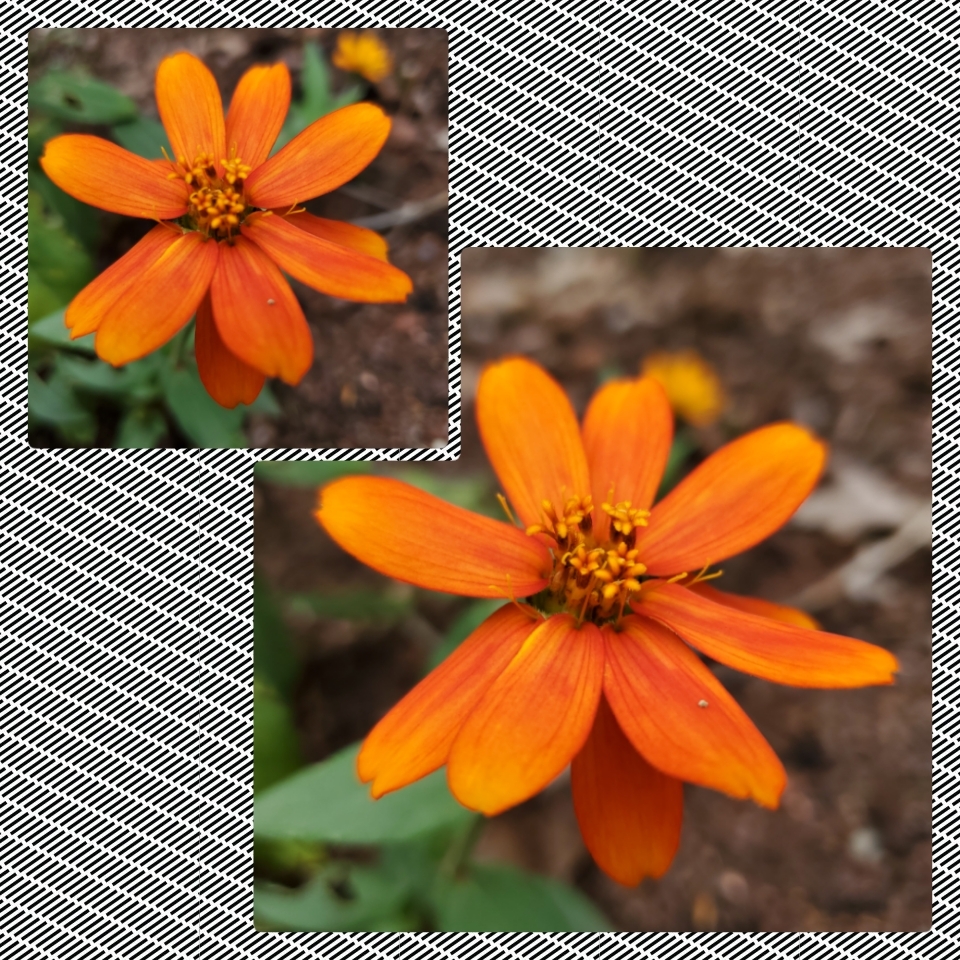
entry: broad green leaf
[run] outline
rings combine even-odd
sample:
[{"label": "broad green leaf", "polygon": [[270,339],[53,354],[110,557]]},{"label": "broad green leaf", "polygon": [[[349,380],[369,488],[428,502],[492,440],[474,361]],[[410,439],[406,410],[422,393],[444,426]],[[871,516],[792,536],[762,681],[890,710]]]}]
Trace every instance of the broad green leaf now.
[{"label": "broad green leaf", "polygon": [[258,836],[324,841],[333,843],[374,844],[403,841],[430,831],[463,823],[474,815],[457,803],[448,790],[443,770],[377,800],[370,798],[369,787],[360,782],[355,768],[358,744],[344,749],[323,762],[311,766],[261,794],[255,801],[254,829]]},{"label": "broad green leaf", "polygon": [[81,242],[88,251],[94,251],[100,234],[100,216],[96,209],[74,198],[55,185],[39,168],[30,168],[29,179],[30,190],[40,195],[48,212],[59,217],[68,233]]},{"label": "broad green leaf", "polygon": [[414,590],[403,585],[398,585],[396,590],[390,588],[381,592],[370,590],[345,591],[335,594],[312,593],[292,595],[287,600],[288,610],[294,614],[306,614],[321,618],[384,622],[389,623],[398,621],[412,611],[415,598]]},{"label": "broad green leaf", "polygon": [[45,215],[43,197],[34,190],[29,193],[28,216],[28,261],[30,272],[38,278],[60,298],[60,305],[65,304],[93,278],[93,265],[90,257],[78,241],[66,231],[62,219]]},{"label": "broad green leaf", "polygon": [[577,891],[556,881],[500,864],[473,864],[465,878],[452,881],[438,881],[434,896],[439,929],[443,931],[555,932],[574,931],[596,931],[609,929],[609,924],[593,904]]},{"label": "broad green leaf", "polygon": [[195,368],[191,365],[174,369],[166,368],[162,380],[164,395],[167,406],[177,424],[185,435],[199,447],[208,448],[233,447],[245,447],[247,443],[242,427],[244,412],[240,407],[231,410],[220,406],[210,397],[199,378]]},{"label": "broad green leaf", "polygon": [[255,570],[254,585],[254,670],[256,675],[269,681],[282,697],[289,698],[297,672],[297,664],[292,652],[289,635],[280,610],[272,592],[263,577]]},{"label": "broad green leaf", "polygon": [[346,475],[368,473],[370,469],[368,464],[361,462],[303,461],[260,461],[255,464],[254,475],[257,480],[279,485],[301,487],[319,487],[339,477]]},{"label": "broad green leaf", "polygon": [[64,321],[65,309],[60,309],[55,312],[36,321],[31,322],[29,328],[29,341],[44,346],[51,346],[68,349],[94,356],[95,333],[74,340],[70,340],[70,332]]},{"label": "broad green leaf", "polygon": [[[28,119],[28,162],[31,167],[31,175],[32,175],[46,144],[49,140],[63,132],[62,125],[52,118],[45,116],[33,116]],[[31,181],[30,188],[35,186]]]},{"label": "broad green leaf", "polygon": [[61,354],[56,359],[57,369],[72,387],[80,391],[139,404],[159,398],[158,367],[151,356],[116,369],[106,362],[96,359],[92,360]]},{"label": "broad green leaf", "polygon": [[58,119],[76,123],[99,124],[115,124],[134,119],[137,115],[137,106],[132,100],[110,85],[94,78],[75,71],[52,70],[29,87],[29,105],[31,110],[40,110]]},{"label": "broad green leaf", "polygon": [[96,437],[96,420],[92,412],[86,408],[67,383],[55,374],[46,382],[38,375],[31,372],[28,377],[29,416],[38,422],[56,429],[68,442],[83,445],[90,445]]},{"label": "broad green leaf", "polygon": [[28,318],[42,318],[64,306],[65,300],[45,283],[37,271],[29,268],[28,275]]},{"label": "broad green leaf", "polygon": [[173,157],[173,152],[163,125],[156,119],[140,116],[128,122],[114,126],[112,132],[118,143],[127,150],[147,159],[161,159],[165,148],[168,157]]},{"label": "broad green leaf", "polygon": [[118,448],[132,449],[139,448],[152,448],[158,446],[167,434],[167,420],[160,411],[154,407],[144,406],[135,406],[125,413],[119,424],[114,444]]},{"label": "broad green leaf", "polygon": [[502,606],[506,601],[497,599],[474,600],[457,618],[447,632],[441,644],[432,652],[428,662],[428,669],[432,670],[442,662],[475,630],[494,612]]},{"label": "broad green leaf", "polygon": [[295,727],[288,707],[271,686],[255,678],[254,691],[254,793],[259,792],[286,778],[301,766],[301,757]]},{"label": "broad green leaf", "polygon": [[257,921],[274,929],[294,931],[352,931],[382,929],[396,929],[399,909],[407,893],[407,885],[397,883],[395,878],[374,867],[331,864],[319,872],[307,885],[293,892],[274,885],[255,883],[254,911]]}]

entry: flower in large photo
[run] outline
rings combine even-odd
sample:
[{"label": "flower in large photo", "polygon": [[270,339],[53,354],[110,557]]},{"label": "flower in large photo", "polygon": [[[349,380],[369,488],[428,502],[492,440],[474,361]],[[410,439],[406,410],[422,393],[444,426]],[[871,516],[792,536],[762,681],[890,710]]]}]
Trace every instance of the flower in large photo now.
[{"label": "flower in large photo", "polygon": [[399,789],[446,764],[449,789],[464,806],[491,816],[531,798],[570,765],[574,806],[586,846],[602,870],[625,886],[665,874],[676,853],[681,832],[684,780],[776,809],[787,780],[782,763],[758,730],[697,653],[767,681],[799,687],[846,688],[892,683],[898,661],[880,646],[822,631],[800,610],[716,590],[709,568],[754,546],[784,525],[817,484],[826,461],[826,446],[802,426],[782,421],[740,436],[707,458],[656,504],[673,437],[673,414],[664,388],[652,377],[607,382],[592,398],[581,426],[562,388],[538,365],[514,356],[487,366],[479,381],[476,408],[481,437],[515,523],[498,521],[463,510],[397,480],[364,476],[339,479],[321,489],[316,519],[339,546],[380,573],[428,589],[472,597],[510,599],[373,727],[358,757],[358,773],[377,796]]},{"label": "flower in large photo", "polygon": [[270,157],[290,105],[291,79],[285,64],[251,67],[239,80],[225,117],[219,90],[208,67],[185,51],[163,59],[156,73],[156,103],[174,155],[166,160],[146,160],[103,138],[82,134],[63,134],[48,141],[40,163],[54,184],[79,200],[114,213],[157,221],[137,244],[72,299],[64,317],[73,339],[96,332],[96,354],[117,367],[156,351],[196,316],[195,350],[200,376],[210,395],[226,408],[255,400],[267,376],[296,386],[313,363],[313,343],[304,313],[283,273],[327,295],[364,303],[402,302],[413,288],[408,275],[388,263],[386,241],[368,229],[311,215],[298,205],[349,182],[379,153],[390,131],[390,119],[376,104],[356,103],[319,118]]}]

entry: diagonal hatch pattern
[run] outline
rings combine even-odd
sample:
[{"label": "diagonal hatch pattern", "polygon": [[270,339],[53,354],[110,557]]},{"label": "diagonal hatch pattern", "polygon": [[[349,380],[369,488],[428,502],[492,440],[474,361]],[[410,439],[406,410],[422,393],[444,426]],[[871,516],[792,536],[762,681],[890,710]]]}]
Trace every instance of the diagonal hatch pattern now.
[{"label": "diagonal hatch pattern", "polygon": [[[895,245],[931,247],[934,263],[935,476],[934,931],[902,934],[256,934],[251,923],[252,464],[257,451],[46,451],[26,446],[27,388],[24,367],[26,252],[23,105],[26,101],[26,30],[35,26],[246,26],[289,21],[289,8],[268,2],[198,8],[175,0],[164,8],[109,1],[95,11],[62,2],[4,14],[0,157],[3,320],[0,481],[3,663],[0,828],[4,840],[1,937],[15,956],[417,958],[634,958],[658,956],[819,958],[947,956],[956,951],[958,901],[955,868],[960,842],[956,797],[960,687],[957,679],[960,372],[957,149],[958,19],[950,4],[793,0],[639,4],[601,0],[590,4],[443,2],[430,6],[373,0],[361,13],[372,26],[434,26],[449,30],[451,94],[450,419],[445,450],[265,451],[269,458],[440,460],[458,456],[460,439],[459,251],[471,245]],[[355,26],[358,6],[325,8],[323,25]],[[298,25],[319,23],[311,12],[298,11]]]}]

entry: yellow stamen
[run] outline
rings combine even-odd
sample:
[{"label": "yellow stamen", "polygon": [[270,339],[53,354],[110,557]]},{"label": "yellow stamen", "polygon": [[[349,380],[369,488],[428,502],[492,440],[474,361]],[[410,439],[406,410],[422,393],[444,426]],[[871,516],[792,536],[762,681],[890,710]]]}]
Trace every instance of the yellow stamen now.
[{"label": "yellow stamen", "polygon": [[224,170],[222,180],[218,175],[213,157],[209,154],[200,154],[190,163],[183,157],[179,157],[170,179],[182,179],[192,188],[187,214],[196,229],[208,237],[231,240],[237,228],[241,225],[247,206],[243,193],[243,183],[252,170],[237,157],[221,160]]}]

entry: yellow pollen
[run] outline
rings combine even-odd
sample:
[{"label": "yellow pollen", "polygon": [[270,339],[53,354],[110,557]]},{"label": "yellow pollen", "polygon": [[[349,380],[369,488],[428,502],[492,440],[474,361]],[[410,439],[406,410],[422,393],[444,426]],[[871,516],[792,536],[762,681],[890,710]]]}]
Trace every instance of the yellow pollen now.
[{"label": "yellow pollen", "polygon": [[624,537],[628,537],[636,527],[647,526],[650,511],[640,508],[632,507],[631,501],[622,501],[614,505],[603,503],[600,508],[611,517],[611,527]]},{"label": "yellow pollen", "polygon": [[207,236],[218,240],[231,239],[242,222],[247,205],[243,192],[243,185],[252,170],[237,157],[220,160],[224,171],[222,179],[218,174],[213,155],[200,153],[191,163],[181,156],[173,166],[174,172],[169,175],[169,179],[183,179],[191,188],[187,215],[195,228]]},{"label": "yellow pollen", "polygon": [[598,623],[620,620],[631,595],[641,590],[641,579],[648,570],[639,558],[639,551],[634,545],[636,527],[647,525],[649,511],[634,507],[627,501],[601,505],[612,518],[609,541],[602,543],[597,541],[592,524],[592,497],[571,496],[565,499],[561,505],[545,499],[541,504],[542,522],[526,527],[528,535],[544,534],[554,542],[550,549],[554,559],[554,567],[545,595],[544,610],[565,609],[581,620],[588,619]]}]

